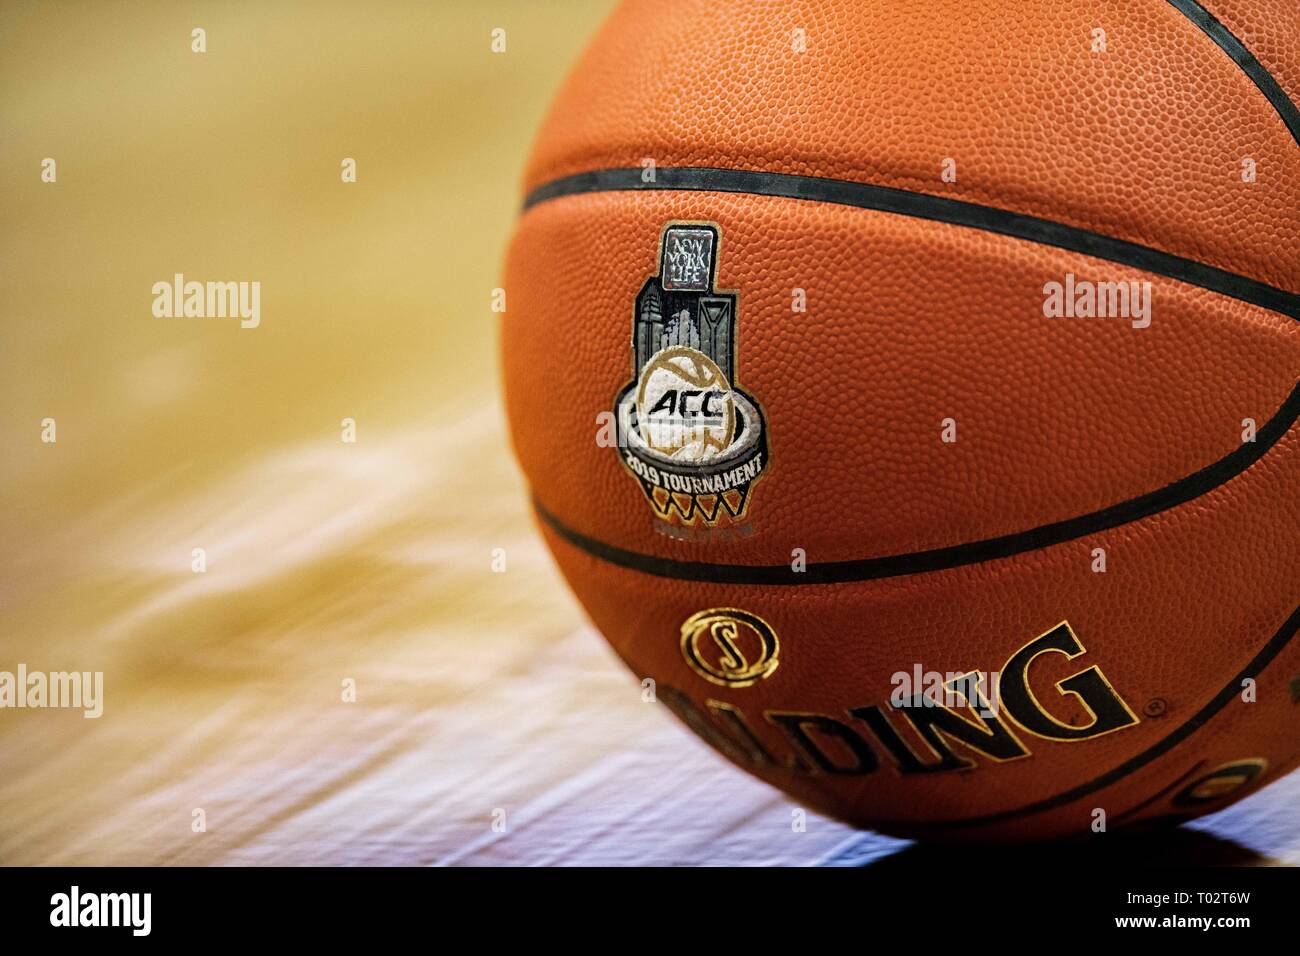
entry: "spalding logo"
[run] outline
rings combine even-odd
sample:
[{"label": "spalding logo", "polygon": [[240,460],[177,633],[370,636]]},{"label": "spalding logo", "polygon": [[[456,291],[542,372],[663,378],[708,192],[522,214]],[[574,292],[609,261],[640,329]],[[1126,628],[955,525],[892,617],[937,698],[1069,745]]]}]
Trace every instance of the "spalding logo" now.
[{"label": "spalding logo", "polygon": [[681,650],[688,664],[698,675],[715,684],[737,688],[749,686],[770,676],[778,666],[779,643],[773,628],[757,615],[736,608],[719,608],[699,612],[686,619],[681,628]]},{"label": "spalding logo", "polygon": [[714,223],[671,223],[661,233],[659,273],[648,278],[635,302],[633,313],[633,379],[617,396],[615,409],[621,437],[620,455],[659,518],[669,523],[712,525],[745,517],[753,486],[768,465],[764,418],[759,404],[736,385],[735,350],[738,293],[714,290],[721,233]]},{"label": "spalding logo", "polygon": [[[1086,741],[1138,724],[1140,720],[1095,664],[1081,669],[1053,685],[1059,697],[1072,697],[1092,716],[1089,723],[1076,727],[1057,719],[1031,688],[1030,667],[1041,655],[1060,654],[1073,661],[1087,652],[1068,622],[1064,621],[1016,651],[1001,669],[997,707],[986,699],[975,671],[949,682],[947,688],[966,703],[966,708],[939,705],[919,694],[903,706],[871,704],[848,708],[845,715],[820,714],[801,710],[763,710],[762,719],[782,732],[790,747],[786,755],[775,754],[739,708],[725,701],[707,699],[703,711],[687,695],[674,688],[660,686],[660,698],[698,734],[739,763],[779,766],[805,773],[868,774],[879,768],[878,747],[888,753],[903,775],[970,769],[977,764],[953,748],[954,743],[999,763],[1032,755],[1022,736],[1061,742]],[[693,671],[713,683],[736,688],[750,686],[776,670],[778,642],[773,628],[753,613],[733,608],[720,608],[694,613],[682,626],[682,651]],[[929,754],[918,754],[900,732],[903,725],[928,746]],[[745,644],[764,649],[749,657],[742,648]]]}]

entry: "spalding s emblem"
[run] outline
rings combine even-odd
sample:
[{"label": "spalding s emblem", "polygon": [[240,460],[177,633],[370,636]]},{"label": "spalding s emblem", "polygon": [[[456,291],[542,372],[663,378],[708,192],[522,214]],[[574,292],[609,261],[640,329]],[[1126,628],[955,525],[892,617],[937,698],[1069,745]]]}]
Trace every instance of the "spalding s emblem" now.
[{"label": "spalding s emblem", "polygon": [[739,521],[746,515],[752,488],[767,466],[766,428],[760,405],[736,385],[736,330],[738,292],[715,290],[721,232],[715,223],[671,223],[662,230],[658,274],[649,276],[635,301],[633,312],[633,378],[615,398],[623,462],[638,482],[657,516],[665,522],[689,525]]},{"label": "spalding s emblem", "polygon": [[770,676],[778,667],[779,642],[772,626],[754,613],[735,608],[717,608],[696,612],[681,625],[681,649],[686,662],[698,675],[715,684],[736,688],[747,687]]}]

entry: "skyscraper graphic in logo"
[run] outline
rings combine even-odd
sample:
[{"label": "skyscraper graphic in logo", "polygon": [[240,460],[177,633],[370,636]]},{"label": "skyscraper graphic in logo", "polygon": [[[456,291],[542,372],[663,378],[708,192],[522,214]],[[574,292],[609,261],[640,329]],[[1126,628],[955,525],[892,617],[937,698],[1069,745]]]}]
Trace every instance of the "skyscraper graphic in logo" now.
[{"label": "skyscraper graphic in logo", "polygon": [[635,300],[633,323],[634,379],[618,395],[615,411],[624,440],[619,451],[658,517],[667,522],[686,525],[736,522],[746,515],[753,486],[767,465],[765,423],[759,403],[735,385],[738,293],[715,290],[720,231],[714,223],[671,223],[662,232],[658,274],[649,277]]}]

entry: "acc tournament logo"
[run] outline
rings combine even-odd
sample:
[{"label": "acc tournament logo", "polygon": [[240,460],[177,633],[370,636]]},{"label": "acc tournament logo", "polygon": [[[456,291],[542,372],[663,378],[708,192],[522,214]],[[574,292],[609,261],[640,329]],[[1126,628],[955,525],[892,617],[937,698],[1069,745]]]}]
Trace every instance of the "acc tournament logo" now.
[{"label": "acc tournament logo", "polygon": [[745,517],[753,485],[768,464],[764,416],[756,399],[736,387],[736,329],[738,293],[714,290],[721,231],[714,223],[671,223],[662,232],[658,274],[649,277],[635,301],[633,320],[634,379],[617,396],[615,410],[624,442],[619,454],[660,519],[692,526],[698,519],[709,526]]}]

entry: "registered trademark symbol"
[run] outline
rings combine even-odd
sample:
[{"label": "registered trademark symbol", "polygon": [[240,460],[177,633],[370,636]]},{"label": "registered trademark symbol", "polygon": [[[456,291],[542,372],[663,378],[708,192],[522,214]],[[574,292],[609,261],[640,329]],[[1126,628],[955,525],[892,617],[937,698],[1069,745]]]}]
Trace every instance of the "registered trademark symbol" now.
[{"label": "registered trademark symbol", "polygon": [[1167,702],[1161,698],[1155,698],[1145,703],[1144,712],[1148,717],[1159,717],[1166,713],[1168,706]]}]

